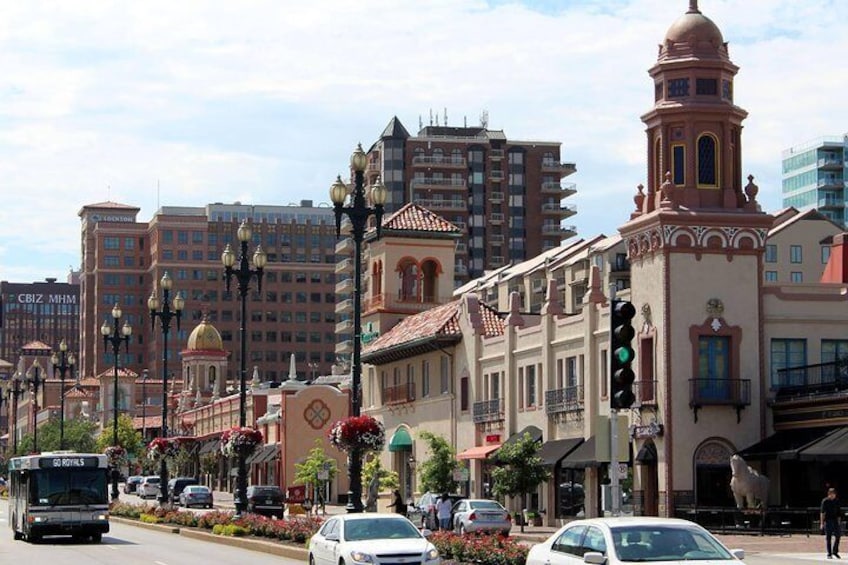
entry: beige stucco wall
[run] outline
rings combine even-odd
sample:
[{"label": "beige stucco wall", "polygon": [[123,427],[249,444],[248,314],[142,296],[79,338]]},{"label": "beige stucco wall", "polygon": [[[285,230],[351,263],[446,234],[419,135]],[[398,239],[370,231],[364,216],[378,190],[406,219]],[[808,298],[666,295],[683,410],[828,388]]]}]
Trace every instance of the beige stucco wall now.
[{"label": "beige stucco wall", "polygon": [[[839,234],[841,230],[828,220],[812,218],[800,220],[770,236],[767,245],[777,245],[777,261],[773,263],[764,262],[764,279],[767,271],[773,271],[777,273],[777,283],[782,284],[791,283],[791,272],[801,272],[805,284],[818,282],[824,269],[826,262],[822,262],[822,247],[830,247],[829,243],[821,243],[826,238]],[[790,263],[790,247],[794,245],[800,245],[802,249],[802,263]]]}]

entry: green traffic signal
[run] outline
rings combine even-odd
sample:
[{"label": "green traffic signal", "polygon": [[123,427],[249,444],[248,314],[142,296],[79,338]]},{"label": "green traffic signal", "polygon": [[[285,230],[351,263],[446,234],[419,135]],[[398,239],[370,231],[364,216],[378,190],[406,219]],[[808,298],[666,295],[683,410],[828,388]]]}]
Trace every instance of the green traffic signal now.
[{"label": "green traffic signal", "polygon": [[635,359],[635,354],[634,350],[630,347],[626,346],[620,346],[615,350],[614,354],[619,363],[623,365],[631,363]]},{"label": "green traffic signal", "polygon": [[631,322],[635,315],[635,308],[631,302],[613,299],[611,303],[610,332],[611,392],[611,409],[628,409],[634,404],[636,400],[633,388],[635,374],[631,366],[635,357],[635,352],[630,342],[635,338],[635,330]]}]

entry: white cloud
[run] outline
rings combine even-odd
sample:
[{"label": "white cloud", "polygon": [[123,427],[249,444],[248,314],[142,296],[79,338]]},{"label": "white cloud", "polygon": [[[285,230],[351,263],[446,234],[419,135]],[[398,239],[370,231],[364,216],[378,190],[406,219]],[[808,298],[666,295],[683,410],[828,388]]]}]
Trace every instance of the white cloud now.
[{"label": "white cloud", "polygon": [[[491,124],[512,138],[562,140],[564,160],[577,162],[578,194],[568,203],[580,206],[574,221],[582,233],[611,232],[628,214],[636,184],[644,181],[645,140],[640,115],[651,108],[654,93],[648,74],[666,29],[689,5],[685,0],[646,0],[486,3],[480,0],[389,1],[287,3],[274,1],[31,2],[0,1],[0,68],[0,190],[5,200],[0,212],[0,279],[23,281],[64,275],[68,265],[79,264],[78,211],[84,204],[110,199],[142,207],[141,219],[149,219],[157,204],[156,183],[161,182],[160,203],[184,206],[236,200],[283,204],[309,197],[322,202],[335,174],[343,170],[355,142],[371,143],[394,114],[413,132],[420,117],[447,108],[451,124],[476,123],[482,110],[489,110]],[[766,207],[780,207],[780,152],[787,147],[817,136],[842,134],[848,127],[848,112],[842,103],[848,77],[839,70],[848,42],[843,30],[848,4],[823,0],[700,0],[701,10],[718,24],[740,69],[735,88],[736,102],[750,112],[743,135],[744,171],[755,175]],[[610,198],[621,198],[619,212],[610,214]]]}]

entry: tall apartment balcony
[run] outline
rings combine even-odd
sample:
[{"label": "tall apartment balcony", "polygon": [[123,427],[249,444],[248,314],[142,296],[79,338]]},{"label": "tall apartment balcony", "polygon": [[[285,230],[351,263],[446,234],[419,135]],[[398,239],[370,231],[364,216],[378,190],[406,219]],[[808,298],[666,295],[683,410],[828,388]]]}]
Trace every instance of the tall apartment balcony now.
[{"label": "tall apartment balcony", "polygon": [[352,237],[347,237],[338,241],[335,246],[335,253],[338,255],[349,255],[353,253],[354,247],[354,243]]},{"label": "tall apartment balcony", "polygon": [[546,414],[550,416],[570,412],[578,411],[583,409],[584,397],[584,392],[583,387],[579,385],[545,391],[545,402]]},{"label": "tall apartment balcony", "polygon": [[363,299],[363,312],[368,312],[378,309],[401,313],[415,313],[431,309],[453,300],[453,296],[435,297],[430,296],[418,297],[406,297],[398,295],[388,294],[378,294],[380,295],[365,297]]},{"label": "tall apartment balcony", "polygon": [[491,243],[496,244],[501,244],[504,242],[505,238],[503,234],[490,234],[486,237]]},{"label": "tall apartment balcony", "polygon": [[560,235],[568,233],[573,235],[576,231],[576,227],[571,225],[567,226],[563,226],[559,224],[552,224],[543,224],[542,229],[542,233],[545,235]]},{"label": "tall apartment balcony", "polygon": [[830,156],[817,159],[817,168],[824,169],[832,169],[836,170],[840,169],[844,166],[843,159],[836,156]]},{"label": "tall apartment balcony", "polygon": [[503,256],[491,256],[489,262],[492,266],[499,267],[504,265],[505,263],[505,257]]},{"label": "tall apartment balcony", "polygon": [[575,183],[547,182],[543,182],[541,185],[541,192],[544,194],[556,194],[560,199],[565,198],[574,194],[577,192]]},{"label": "tall apartment balcony", "polygon": [[410,181],[412,189],[423,188],[434,188],[457,189],[466,189],[467,183],[465,179],[441,178],[426,178],[414,178]]},{"label": "tall apartment balcony", "polygon": [[464,211],[468,209],[467,201],[460,199],[416,199],[415,203],[423,207],[432,210],[449,210]]},{"label": "tall apartment balcony", "polygon": [[730,406],[735,408],[737,412],[737,422],[741,420],[741,410],[751,403],[750,393],[751,379],[727,378],[723,379],[713,378],[694,378],[689,380],[690,388],[690,407],[693,408],[696,422],[699,409],[705,406]]},{"label": "tall apartment balcony", "polygon": [[571,238],[577,235],[577,230],[575,225],[567,225],[563,226],[560,226],[560,237],[563,239]]},{"label": "tall apartment balcony", "polygon": [[467,244],[464,242],[458,242],[456,243],[456,247],[455,249],[457,253],[466,253],[467,251]]},{"label": "tall apartment balcony", "polygon": [[347,278],[336,283],[335,288],[336,294],[349,294],[353,292],[354,288],[354,280],[351,276],[351,278]]},{"label": "tall apartment balcony", "polygon": [[489,152],[489,158],[494,161],[499,161],[503,159],[504,157],[504,150],[502,149],[490,149]]},{"label": "tall apartment balcony", "polygon": [[611,272],[616,273],[627,272],[631,270],[630,262],[624,257],[616,257],[616,259],[610,262],[610,268]]},{"label": "tall apartment balcony", "polygon": [[427,156],[419,155],[412,158],[412,165],[415,167],[431,167],[433,166],[449,168],[465,168],[467,163],[465,157],[441,156]]},{"label": "tall apartment balcony", "polygon": [[575,205],[563,206],[557,203],[544,203],[542,206],[542,214],[555,214],[559,216],[563,219],[573,216],[577,213],[577,209]]},{"label": "tall apartment balcony", "polygon": [[817,188],[842,188],[845,186],[843,177],[834,175],[828,175],[818,179],[817,184]]},{"label": "tall apartment balcony", "polygon": [[458,264],[456,265],[455,266],[455,274],[457,275],[464,276],[468,274],[468,269],[467,265],[462,264]]},{"label": "tall apartment balcony", "polygon": [[634,384],[633,389],[636,399],[635,406],[640,407],[646,407],[657,406],[657,389],[658,381],[654,380],[637,380]]},{"label": "tall apartment balcony", "polygon": [[349,339],[350,340],[344,340],[337,343],[335,349],[335,353],[338,355],[343,355],[352,353],[353,349],[353,340]]},{"label": "tall apartment balcony", "polygon": [[505,214],[501,213],[494,212],[489,215],[489,222],[495,224],[500,224],[504,222],[504,215]]},{"label": "tall apartment balcony", "polygon": [[335,268],[335,274],[348,273],[352,273],[353,271],[354,263],[352,259],[348,258],[343,260],[336,263]]},{"label": "tall apartment balcony", "polygon": [[346,299],[336,303],[335,308],[335,313],[340,314],[351,313],[353,310],[353,299]]},{"label": "tall apartment balcony", "polygon": [[415,389],[414,382],[388,386],[382,389],[382,395],[381,397],[384,405],[395,404],[401,404],[411,402],[415,400]]},{"label": "tall apartment balcony", "polygon": [[504,198],[504,193],[500,191],[494,191],[490,193],[489,201],[494,202],[503,202]]},{"label": "tall apartment balcony", "polygon": [[337,323],[335,327],[335,332],[338,334],[345,334],[351,332],[353,329],[353,321],[349,319],[343,320]]},{"label": "tall apartment balcony", "polygon": [[777,382],[772,384],[772,389],[774,393],[774,403],[778,404],[801,397],[809,399],[818,397],[824,399],[834,396],[842,396],[848,389],[848,359],[842,359],[832,362],[781,369],[777,370]]},{"label": "tall apartment balcony", "polygon": [[834,196],[828,195],[823,198],[818,198],[818,208],[836,208],[841,209],[845,208],[845,199]]},{"label": "tall apartment balcony", "polygon": [[481,424],[504,421],[504,416],[503,399],[492,399],[482,401],[474,402],[472,408],[472,416],[474,424]]},{"label": "tall apartment balcony", "polygon": [[504,171],[500,170],[489,170],[489,176],[490,180],[498,182],[503,181],[505,177]]},{"label": "tall apartment balcony", "polygon": [[559,173],[561,178],[565,177],[576,172],[576,163],[562,163],[550,160],[543,160],[542,163],[541,168],[543,172],[550,172]]}]

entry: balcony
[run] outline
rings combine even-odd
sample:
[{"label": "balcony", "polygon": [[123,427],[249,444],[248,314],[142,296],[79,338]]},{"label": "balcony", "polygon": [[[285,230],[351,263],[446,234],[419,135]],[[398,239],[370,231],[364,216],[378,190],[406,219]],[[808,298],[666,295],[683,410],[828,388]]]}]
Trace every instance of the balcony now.
[{"label": "balcony", "polygon": [[625,258],[616,258],[616,260],[610,262],[610,268],[613,273],[629,272],[631,268],[629,261]]},{"label": "balcony", "polygon": [[653,407],[657,406],[657,387],[658,381],[654,380],[639,380],[634,383],[634,393],[636,397],[635,406],[642,407]]},{"label": "balcony", "polygon": [[489,156],[491,160],[495,161],[499,161],[503,159],[504,157],[504,150],[502,149],[491,149],[489,152]]},{"label": "balcony", "polygon": [[488,239],[491,243],[496,244],[501,244],[503,243],[505,239],[503,234],[489,234]]},{"label": "balcony", "polygon": [[353,310],[353,299],[347,299],[336,303],[335,308],[335,313],[338,314],[351,313]]},{"label": "balcony", "polygon": [[352,273],[354,264],[352,259],[345,259],[335,264],[335,274],[346,273]]},{"label": "balcony", "polygon": [[828,197],[820,198],[818,200],[818,208],[835,208],[842,209],[845,207],[845,203],[844,199],[840,198],[827,196]]},{"label": "balcony", "polygon": [[775,396],[774,402],[779,403],[789,401],[799,397],[807,399],[814,397],[827,397],[841,394],[848,390],[848,358],[832,362],[777,370],[777,382],[772,385]]},{"label": "balcony", "polygon": [[335,349],[335,353],[338,355],[350,354],[353,350],[353,340],[344,340],[337,343]]},{"label": "balcony", "polygon": [[503,399],[492,399],[490,400],[474,402],[472,408],[472,416],[474,424],[481,424],[504,421]]},{"label": "balcony", "polygon": [[841,169],[843,166],[843,160],[835,156],[826,156],[828,157],[819,158],[817,161],[817,167],[821,169]]},{"label": "balcony", "polygon": [[501,170],[492,170],[490,171],[489,172],[489,176],[490,180],[497,182],[503,181],[505,177],[503,171]]},{"label": "balcony", "polygon": [[490,193],[490,201],[493,202],[503,202],[504,198],[504,193],[499,191],[495,191]]},{"label": "balcony", "polygon": [[430,309],[454,300],[452,296],[438,297],[431,297],[427,296],[419,298],[415,297],[408,298],[390,294],[380,294],[375,296],[371,296],[363,299],[363,311],[366,312],[377,309],[389,310],[393,312],[402,313],[415,313]]},{"label": "balcony", "polygon": [[548,160],[543,160],[542,163],[541,168],[543,172],[554,172],[560,174],[561,178],[567,176],[576,172],[576,164],[572,163],[564,163]]},{"label": "balcony", "polygon": [[577,212],[575,205],[563,206],[557,203],[544,203],[542,206],[542,210],[543,214],[549,214],[553,213],[565,218],[575,215]]},{"label": "balcony", "polygon": [[335,327],[335,332],[338,334],[345,334],[351,332],[353,328],[353,321],[348,319],[349,320],[343,320],[337,323]]},{"label": "balcony", "polygon": [[401,404],[411,402],[415,400],[415,387],[413,382],[409,382],[401,384],[389,386],[383,388],[381,397],[384,405],[395,404]]},{"label": "balcony", "polygon": [[737,422],[741,421],[741,410],[751,404],[750,393],[751,379],[738,379],[694,378],[689,380],[690,388],[690,407],[694,409],[695,422],[697,422],[698,410],[705,406],[731,406],[737,409]]},{"label": "balcony", "polygon": [[338,282],[335,286],[335,290],[336,294],[349,294],[353,292],[354,288],[354,278],[348,278]]},{"label": "balcony", "polygon": [[455,249],[457,253],[466,253],[467,251],[467,244],[464,242],[457,242],[456,247]]},{"label": "balcony", "polygon": [[845,187],[843,177],[829,175],[818,179],[817,184],[817,188],[841,188]]},{"label": "balcony", "polygon": [[419,155],[412,158],[412,165],[416,167],[431,167],[433,166],[451,168],[466,168],[466,159],[463,157],[441,156],[436,155],[432,156],[427,156]]},{"label": "balcony", "polygon": [[560,234],[559,234],[562,239],[567,239],[573,237],[577,234],[576,225],[566,225],[560,227]]},{"label": "balcony", "polygon": [[447,200],[443,199],[416,199],[415,202],[422,207],[432,210],[454,210],[463,211],[467,210],[467,203],[465,200],[457,199],[451,199]]},{"label": "balcony", "polygon": [[545,405],[546,413],[548,416],[578,411],[583,410],[584,392],[582,386],[576,385],[563,388],[549,390],[545,392]]},{"label": "balcony", "polygon": [[455,265],[455,275],[459,275],[464,276],[468,274],[468,268],[466,265],[462,264],[457,264],[459,265]]},{"label": "balcony", "polygon": [[412,189],[423,188],[437,188],[460,189],[465,189],[467,184],[465,179],[439,178],[414,178],[410,181]]},{"label": "balcony", "polygon": [[541,183],[541,192],[544,194],[556,194],[560,198],[564,198],[572,195],[577,192],[575,183],[545,182]]},{"label": "balcony", "polygon": [[352,238],[348,237],[338,241],[335,246],[335,253],[338,255],[349,255],[353,253],[354,247],[354,243]]},{"label": "balcony", "polygon": [[490,263],[492,266],[499,267],[504,265],[505,263],[505,258],[502,256],[492,256],[490,259]]},{"label": "balcony", "polygon": [[489,215],[489,222],[495,224],[495,223],[499,224],[504,222],[504,215],[505,214],[501,213],[494,212]]}]

